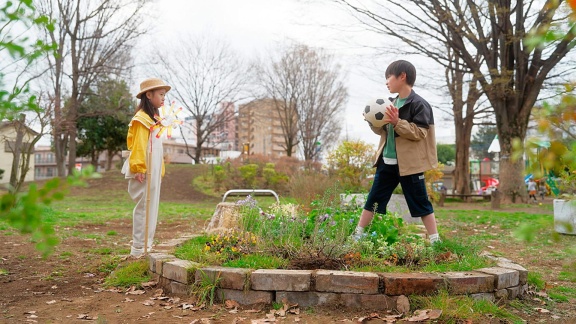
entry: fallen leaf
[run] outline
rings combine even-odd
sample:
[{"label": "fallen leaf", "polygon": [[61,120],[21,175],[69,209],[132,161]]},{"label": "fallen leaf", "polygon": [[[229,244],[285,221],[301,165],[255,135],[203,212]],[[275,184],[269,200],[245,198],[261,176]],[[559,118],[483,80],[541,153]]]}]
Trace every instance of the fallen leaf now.
[{"label": "fallen leaf", "polygon": [[240,307],[239,303],[233,300],[226,300],[225,303],[225,308],[229,309],[233,308],[237,308]]},{"label": "fallen leaf", "polygon": [[129,291],[125,293],[127,294],[136,295],[140,295],[145,293],[145,291],[143,290],[135,290],[133,291]]},{"label": "fallen leaf", "polygon": [[242,312],[249,313],[257,313],[261,311],[253,309],[252,309],[250,310],[245,310]]},{"label": "fallen leaf", "polygon": [[150,300],[147,300],[142,303],[142,304],[146,306],[151,306],[155,305],[154,301]]},{"label": "fallen leaf", "polygon": [[442,312],[443,311],[439,310],[423,309],[425,310],[417,310],[415,311],[413,316],[404,320],[412,322],[417,322],[429,320],[433,319],[437,319],[441,314]]},{"label": "fallen leaf", "polygon": [[151,282],[146,282],[141,284],[142,287],[152,287],[157,285],[157,282],[155,281],[149,281]]},{"label": "fallen leaf", "polygon": [[550,311],[546,309],[540,308],[533,308],[540,313],[549,313]]},{"label": "fallen leaf", "polygon": [[50,304],[48,305],[56,303],[56,300],[49,300],[51,301],[47,301],[46,304]]}]

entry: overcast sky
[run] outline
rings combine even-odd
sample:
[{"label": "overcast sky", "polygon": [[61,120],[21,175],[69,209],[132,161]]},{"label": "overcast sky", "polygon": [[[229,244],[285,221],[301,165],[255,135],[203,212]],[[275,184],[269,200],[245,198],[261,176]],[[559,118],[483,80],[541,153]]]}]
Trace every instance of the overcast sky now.
[{"label": "overcast sky", "polygon": [[[341,138],[358,139],[376,145],[379,137],[371,132],[362,116],[362,110],[368,100],[375,97],[389,94],[382,75],[388,63],[399,58],[394,56],[373,56],[369,50],[359,48],[358,44],[368,43],[383,44],[382,37],[366,32],[345,32],[333,26],[338,25],[357,26],[352,18],[338,6],[321,1],[271,0],[212,0],[208,1],[194,0],[158,0],[153,4],[154,12],[154,19],[158,23],[152,37],[154,43],[161,46],[163,41],[178,39],[178,35],[189,34],[205,34],[214,35],[230,42],[234,48],[248,59],[252,59],[287,41],[296,41],[311,46],[324,48],[334,55],[336,60],[343,65],[347,77],[345,81],[349,94],[349,99],[342,119],[344,132]],[[443,143],[452,143],[454,131],[451,122],[446,121],[439,110],[435,108],[434,113],[437,126],[437,141]],[[416,81],[415,91],[427,99],[432,105],[442,97],[418,86],[421,78]],[[419,73],[436,73],[425,70],[427,64],[415,58],[413,62]],[[147,76],[136,74],[137,80]],[[441,76],[443,71],[437,71]]]}]

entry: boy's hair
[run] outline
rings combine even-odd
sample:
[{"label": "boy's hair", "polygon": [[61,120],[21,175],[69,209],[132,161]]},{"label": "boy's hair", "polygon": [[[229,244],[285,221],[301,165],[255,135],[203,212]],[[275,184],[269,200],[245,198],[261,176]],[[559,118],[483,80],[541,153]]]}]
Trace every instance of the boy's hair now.
[{"label": "boy's hair", "polygon": [[386,79],[391,76],[399,77],[402,73],[406,73],[406,83],[410,86],[414,86],[415,81],[416,77],[416,70],[414,66],[410,62],[403,60],[398,60],[391,63],[387,68],[385,74]]},{"label": "boy's hair", "polygon": [[150,101],[145,94],[141,96],[141,100],[136,110],[137,113],[139,110],[143,110],[152,120],[154,120],[154,116],[156,113],[156,109],[155,109]]}]

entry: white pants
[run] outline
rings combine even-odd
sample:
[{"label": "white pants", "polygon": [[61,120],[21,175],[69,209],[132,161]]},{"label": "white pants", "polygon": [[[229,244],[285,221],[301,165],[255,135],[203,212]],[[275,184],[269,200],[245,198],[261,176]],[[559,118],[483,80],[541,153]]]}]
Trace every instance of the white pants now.
[{"label": "white pants", "polygon": [[[151,250],[157,224],[161,182],[161,171],[163,155],[162,139],[158,139],[154,136],[160,129],[156,129],[152,135],[152,152],[150,161],[151,165],[146,167],[150,169],[146,176],[146,180],[142,183],[138,182],[130,171],[128,158],[123,167],[122,172],[129,181],[128,186],[128,191],[132,199],[136,204],[133,213],[133,237],[130,255],[139,256],[144,253],[146,223],[147,203],[148,203],[148,226],[147,251]],[[147,198],[148,181],[149,183],[149,192],[150,198],[147,202]]]}]

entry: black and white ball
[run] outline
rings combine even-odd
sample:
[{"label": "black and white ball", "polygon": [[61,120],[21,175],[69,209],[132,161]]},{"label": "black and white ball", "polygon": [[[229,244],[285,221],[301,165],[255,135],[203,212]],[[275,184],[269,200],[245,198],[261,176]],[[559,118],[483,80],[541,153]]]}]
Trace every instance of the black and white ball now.
[{"label": "black and white ball", "polygon": [[387,107],[393,104],[386,98],[376,98],[369,101],[366,105],[363,112],[364,119],[373,127],[383,127],[386,123],[384,120],[386,107]]}]

